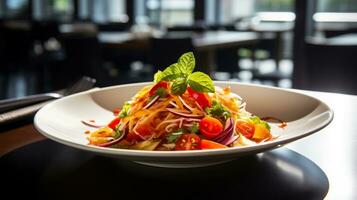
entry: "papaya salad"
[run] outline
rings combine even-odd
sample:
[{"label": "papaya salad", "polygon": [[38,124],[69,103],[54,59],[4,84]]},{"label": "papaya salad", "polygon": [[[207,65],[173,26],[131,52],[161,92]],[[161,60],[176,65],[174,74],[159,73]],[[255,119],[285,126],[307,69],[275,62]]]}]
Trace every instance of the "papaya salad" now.
[{"label": "papaya salad", "polygon": [[[231,91],[229,87],[221,88],[213,85],[213,81],[207,74],[200,72],[194,72],[195,60],[193,53],[189,52],[184,54],[179,58],[177,63],[172,64],[163,71],[158,71],[154,77],[154,83],[144,87],[130,100],[123,105],[120,110],[116,110],[115,117],[108,125],[102,126],[91,132],[87,131],[89,144],[102,147],[133,149],[144,150],[159,150],[166,151],[212,149],[251,145],[275,139],[271,132],[269,123],[245,110],[246,104],[241,97]],[[94,125],[89,122],[83,122],[88,125]]]}]

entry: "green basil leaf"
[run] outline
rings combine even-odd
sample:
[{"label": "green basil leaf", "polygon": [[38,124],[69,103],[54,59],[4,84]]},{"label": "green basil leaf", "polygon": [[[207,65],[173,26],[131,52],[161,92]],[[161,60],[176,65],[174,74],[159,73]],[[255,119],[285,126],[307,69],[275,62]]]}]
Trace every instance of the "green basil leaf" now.
[{"label": "green basil leaf", "polygon": [[180,78],[175,79],[173,82],[171,90],[173,94],[177,95],[181,95],[182,94],[186,91],[187,87],[187,82],[186,78],[182,77],[178,77]]},{"label": "green basil leaf", "polygon": [[206,74],[202,72],[194,72],[188,76],[188,83],[190,87],[194,90],[198,92],[215,92],[215,90],[212,79]]},{"label": "green basil leaf", "polygon": [[193,72],[195,65],[195,58],[193,52],[186,52],[188,53],[184,53],[178,60],[178,64],[181,71],[183,73],[187,75],[191,74]]},{"label": "green basil leaf", "polygon": [[177,63],[175,63],[173,64],[168,67],[163,71],[161,76],[161,80],[170,81],[174,80],[179,77],[182,76],[182,73]]},{"label": "green basil leaf", "polygon": [[155,73],[154,78],[154,82],[158,83],[159,82],[162,80],[163,72],[159,70],[159,71]]}]

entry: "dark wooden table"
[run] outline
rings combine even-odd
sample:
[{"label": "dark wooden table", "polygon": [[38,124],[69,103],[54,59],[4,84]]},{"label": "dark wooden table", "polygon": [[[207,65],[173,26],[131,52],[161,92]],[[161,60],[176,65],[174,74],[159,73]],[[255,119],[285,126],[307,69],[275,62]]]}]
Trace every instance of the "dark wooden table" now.
[{"label": "dark wooden table", "polygon": [[29,198],[42,199],[51,198],[55,199],[72,198],[112,198],[123,199],[124,195],[133,198],[183,199],[198,198],[212,199],[227,198],[239,199],[243,198],[258,199],[352,199],[357,199],[357,158],[355,154],[357,150],[357,119],[355,115],[357,111],[357,96],[341,94],[303,91],[327,102],[334,111],[334,118],[330,125],[318,132],[278,149],[260,154],[240,158],[228,163],[211,167],[191,169],[167,169],[144,166],[127,161],[102,157],[59,144],[44,138],[35,130],[31,124],[5,131],[0,133],[0,169],[3,183],[9,183],[1,189],[7,194],[14,188],[20,192],[11,194],[15,197],[22,194]]},{"label": "dark wooden table", "polygon": [[[214,61],[215,55],[214,57],[215,50],[233,47],[238,47],[242,45],[249,44],[253,44],[257,42],[259,37],[257,33],[251,32],[222,31],[221,31],[207,31],[202,33],[186,32],[176,32],[176,34],[180,34],[191,35],[193,40],[193,45],[198,54],[199,66],[203,66],[201,70],[209,74],[213,71]],[[150,35],[139,37],[132,33],[128,32],[102,32],[98,34],[98,40],[102,43],[104,47],[119,51],[126,51],[130,50],[141,51],[147,52],[150,51]],[[175,34],[175,32],[170,32],[170,34]]]}]

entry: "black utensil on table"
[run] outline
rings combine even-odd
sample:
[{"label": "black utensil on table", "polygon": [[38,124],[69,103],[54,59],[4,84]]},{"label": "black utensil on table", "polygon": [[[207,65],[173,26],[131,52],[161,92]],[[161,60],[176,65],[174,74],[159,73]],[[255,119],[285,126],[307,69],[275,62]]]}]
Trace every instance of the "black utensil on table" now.
[{"label": "black utensil on table", "polygon": [[83,77],[71,86],[67,88],[54,93],[49,93],[34,95],[29,96],[20,98],[12,99],[8,99],[0,101],[0,124],[6,124],[10,122],[19,120],[34,114],[41,108],[45,105],[54,100],[62,97],[81,92],[88,90],[92,88],[96,82],[96,80],[92,78],[88,77]]}]

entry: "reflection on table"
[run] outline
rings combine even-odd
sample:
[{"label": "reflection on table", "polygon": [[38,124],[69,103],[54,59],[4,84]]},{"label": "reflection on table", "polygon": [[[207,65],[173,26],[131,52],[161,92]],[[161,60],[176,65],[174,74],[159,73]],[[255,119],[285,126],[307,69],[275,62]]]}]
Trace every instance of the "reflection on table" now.
[{"label": "reflection on table", "polygon": [[[203,168],[179,169],[150,167],[128,161],[120,160],[99,156],[62,145],[49,140],[45,140],[18,149],[2,158],[1,169],[7,172],[1,179],[7,183],[4,191],[10,192],[12,188],[21,187],[23,192],[10,195],[14,197],[20,197],[26,191],[26,198],[39,196],[43,198],[58,199],[76,198],[85,199],[113,199],[121,197],[130,197],[136,199],[154,198],[159,199],[189,199],[194,198],[203,199],[240,198],[259,199],[263,198],[272,199],[290,198],[311,199],[322,199],[328,191],[328,181],[326,176],[320,168],[312,162],[301,155],[285,148],[280,149],[256,155],[241,157],[233,161],[224,164]],[[16,160],[22,160],[23,164],[18,166]],[[44,153],[40,153],[43,149],[47,149]],[[24,174],[22,169],[27,169]]]}]

